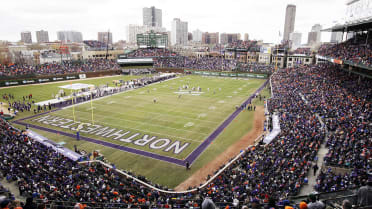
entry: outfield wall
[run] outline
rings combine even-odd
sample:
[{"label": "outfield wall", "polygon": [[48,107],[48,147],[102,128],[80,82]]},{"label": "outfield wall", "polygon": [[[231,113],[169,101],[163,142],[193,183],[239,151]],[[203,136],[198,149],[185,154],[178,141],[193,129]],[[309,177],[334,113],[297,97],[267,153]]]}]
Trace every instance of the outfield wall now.
[{"label": "outfield wall", "polygon": [[9,77],[2,79],[0,79],[0,87],[7,86],[12,86],[23,85],[41,83],[45,83],[58,81],[62,81],[80,79],[96,77],[99,77],[113,75],[119,75],[121,74],[121,70],[110,70],[106,71],[90,72],[83,73],[79,73],[60,75],[42,75],[34,77],[9,78]]},{"label": "outfield wall", "polygon": [[212,76],[231,77],[237,77],[256,78],[263,78],[265,79],[269,77],[268,74],[252,73],[241,72],[237,72],[225,71],[226,72],[204,70],[198,69],[192,69],[172,68],[154,68],[159,72],[164,72],[183,73],[189,73],[197,75],[208,76]]},{"label": "outfield wall", "polygon": [[254,78],[261,78],[265,79],[268,78],[268,75],[266,74],[246,73],[236,72],[217,72],[203,71],[185,70],[185,72],[188,72],[192,74],[206,76],[212,76],[229,77],[237,77]]}]

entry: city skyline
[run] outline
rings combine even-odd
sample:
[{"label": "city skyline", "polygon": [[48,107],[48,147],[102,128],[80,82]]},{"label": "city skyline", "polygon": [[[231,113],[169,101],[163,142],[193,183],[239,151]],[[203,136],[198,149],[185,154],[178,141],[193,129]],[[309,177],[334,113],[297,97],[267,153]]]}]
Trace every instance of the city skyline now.
[{"label": "city skyline", "polygon": [[[180,1],[158,0],[154,1],[140,0],[130,5],[114,0],[103,3],[99,1],[81,1],[75,2],[68,0],[63,4],[58,0],[50,2],[39,0],[30,2],[22,0],[16,0],[12,2],[4,2],[0,10],[0,18],[6,20],[3,25],[6,30],[0,30],[0,40],[19,41],[21,31],[32,31],[33,42],[36,42],[35,32],[42,29],[49,31],[49,41],[57,40],[57,31],[70,30],[82,32],[84,40],[97,39],[97,32],[110,30],[114,37],[114,42],[126,39],[126,25],[133,24],[142,24],[142,8],[154,6],[162,10],[163,14],[163,25],[169,32],[171,28],[171,23],[174,18],[179,18],[189,23],[189,32],[198,29],[205,32],[234,33],[240,33],[243,38],[243,33],[248,33],[251,39],[261,40],[273,43],[279,41],[278,32],[283,31],[286,4],[295,4],[297,8],[295,30],[304,34],[303,40],[307,40],[306,34],[310,31],[312,25],[319,23],[325,28],[331,25],[334,20],[340,19],[345,16],[345,2],[334,0],[325,1],[285,0],[247,1],[237,0],[232,4],[221,4],[222,1],[205,1]],[[327,37],[322,37],[322,41],[329,41],[330,33]],[[205,9],[207,4],[212,9]]]}]

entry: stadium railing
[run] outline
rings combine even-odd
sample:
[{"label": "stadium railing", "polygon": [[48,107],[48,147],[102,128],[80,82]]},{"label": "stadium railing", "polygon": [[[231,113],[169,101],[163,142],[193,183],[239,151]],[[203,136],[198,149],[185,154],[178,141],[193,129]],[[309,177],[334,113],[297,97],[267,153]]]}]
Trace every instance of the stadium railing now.
[{"label": "stadium railing", "polygon": [[[86,161],[78,162],[81,164],[95,163],[99,163],[108,168],[113,169],[120,174],[136,181],[141,184],[159,192],[171,194],[181,194],[193,192],[205,187],[209,184],[217,177],[227,168],[244,154],[248,148],[252,147],[256,145],[250,145],[244,150],[231,160],[222,168],[217,172],[203,184],[199,187],[183,191],[173,191],[161,189],[141,180],[136,177],[129,174],[124,171],[117,169],[113,168],[113,166],[107,163],[97,160]],[[257,142],[259,138],[263,136],[259,136],[253,141]]]}]

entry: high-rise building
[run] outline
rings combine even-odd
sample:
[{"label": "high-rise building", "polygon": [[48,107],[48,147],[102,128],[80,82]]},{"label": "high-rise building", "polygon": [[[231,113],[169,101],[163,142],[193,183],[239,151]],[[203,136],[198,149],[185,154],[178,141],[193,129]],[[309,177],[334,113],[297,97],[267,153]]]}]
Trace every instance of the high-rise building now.
[{"label": "high-rise building", "polygon": [[[137,41],[137,34],[150,33],[148,32],[152,31],[156,33],[161,33],[166,32],[166,29],[161,27],[155,27],[144,25],[143,26],[134,24],[129,24],[126,28],[126,39],[128,43],[135,44]],[[169,35],[168,38],[169,40]]]},{"label": "high-rise building", "polygon": [[218,44],[219,42],[219,34],[218,32],[212,33],[207,32],[203,33],[202,39],[202,43],[205,44]]},{"label": "high-rise building", "polygon": [[42,31],[36,31],[37,44],[38,43],[42,43],[49,42],[49,40],[48,31],[40,30]]},{"label": "high-rise building", "polygon": [[168,37],[168,46],[172,45],[171,44],[172,32],[170,31],[165,32],[167,33]]},{"label": "high-rise building", "polygon": [[286,10],[285,21],[284,28],[283,41],[288,41],[289,39],[289,34],[293,32],[294,30],[295,21],[296,11],[296,6],[291,4],[289,4],[288,6],[287,4]]},{"label": "high-rise building", "polygon": [[302,33],[296,32],[292,32],[291,34],[290,32],[289,39],[291,42],[291,48],[295,50],[296,49],[300,47],[301,45],[302,37]]},{"label": "high-rise building", "polygon": [[221,33],[220,38],[220,43],[223,44],[227,44],[235,42],[238,40],[240,40],[240,34],[238,33],[230,33],[232,34],[226,33]]},{"label": "high-rise building", "polygon": [[111,32],[98,32],[98,38],[97,40],[101,42],[111,44],[113,43],[112,34]]},{"label": "high-rise building", "polygon": [[250,34],[246,33],[244,35],[244,41],[248,41],[249,39],[249,35]]},{"label": "high-rise building", "polygon": [[214,33],[210,33],[206,32],[204,34],[203,32],[202,39],[202,43],[205,44],[218,44],[219,42],[219,34],[218,32]]},{"label": "high-rise building", "polygon": [[308,33],[308,45],[312,45],[317,44],[321,42],[321,32],[322,26],[319,24],[314,24],[316,25],[312,26],[311,32]]},{"label": "high-rise building", "polygon": [[57,34],[57,39],[65,43],[70,43],[74,42],[79,43],[83,41],[82,33],[81,32],[73,31],[58,31]]},{"label": "high-rise building", "polygon": [[313,45],[317,43],[317,39],[318,33],[313,31],[312,31],[308,33],[308,45]]},{"label": "high-rise building", "polygon": [[337,43],[342,42],[343,34],[342,32],[332,32],[331,34],[331,38],[330,42],[333,43]]},{"label": "high-rise building", "polygon": [[32,36],[30,31],[25,31],[21,32],[21,41],[24,43],[31,44],[32,42]]},{"label": "high-rise building", "polygon": [[174,18],[172,22],[172,28],[171,41],[172,45],[186,45],[188,41],[188,23],[180,20],[179,18]]},{"label": "high-rise building", "polygon": [[193,40],[193,36],[191,32],[188,32],[188,40],[189,42]]},{"label": "high-rise building", "polygon": [[143,25],[149,26],[152,27],[162,27],[162,11],[161,9],[157,9],[153,6],[149,8],[146,8],[148,7],[143,8]]},{"label": "high-rise building", "polygon": [[201,44],[202,40],[202,36],[203,32],[201,30],[197,29],[193,31],[192,34],[193,38],[193,42],[200,42]]}]

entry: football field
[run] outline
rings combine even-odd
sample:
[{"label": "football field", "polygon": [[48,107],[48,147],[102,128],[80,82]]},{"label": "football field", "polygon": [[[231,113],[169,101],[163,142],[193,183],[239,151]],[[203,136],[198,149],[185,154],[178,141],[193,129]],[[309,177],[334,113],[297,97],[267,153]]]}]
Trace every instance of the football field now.
[{"label": "football field", "polygon": [[[67,147],[71,148],[75,145],[80,149],[90,152],[98,149],[107,159],[118,167],[147,177],[155,182],[174,187],[191,174],[182,175],[178,180],[176,174],[182,170],[186,161],[192,163],[199,161],[194,167],[202,166],[209,160],[198,159],[212,143],[219,147],[216,154],[223,152],[231,144],[247,132],[252,127],[253,113],[239,114],[236,107],[241,105],[263,85],[266,80],[260,79],[248,79],[193,76],[184,76],[154,84],[145,87],[116,94],[73,106],[66,107],[62,109],[44,114],[34,115],[23,120],[22,123],[30,124],[32,129],[53,140],[64,143]],[[163,175],[166,170],[175,171],[175,175]],[[245,129],[236,129],[232,130],[232,126],[241,126]],[[75,136],[78,131],[81,139],[77,141]],[[226,129],[230,129],[228,136],[224,133]],[[237,136],[233,135],[236,130],[238,132]],[[239,122],[232,124],[232,120]],[[146,170],[154,172],[149,174]],[[173,180],[166,178],[172,176]]]}]

